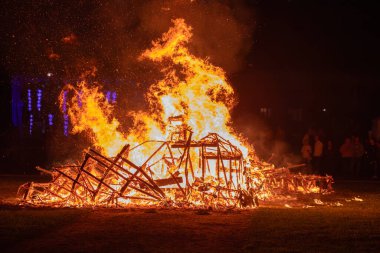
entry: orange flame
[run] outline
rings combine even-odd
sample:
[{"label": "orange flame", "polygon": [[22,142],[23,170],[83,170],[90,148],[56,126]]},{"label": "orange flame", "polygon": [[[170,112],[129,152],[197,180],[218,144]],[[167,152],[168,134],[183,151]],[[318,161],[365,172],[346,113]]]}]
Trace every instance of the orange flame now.
[{"label": "orange flame", "polygon": [[[162,38],[152,43],[153,47],[143,52],[140,58],[142,59],[146,58],[156,62],[160,62],[169,61],[169,66],[161,71],[165,74],[165,78],[150,87],[147,97],[152,108],[159,109],[161,112],[160,118],[167,125],[169,116],[183,115],[185,123],[194,130],[194,138],[198,139],[210,133],[214,132],[229,140],[234,145],[239,146],[246,158],[249,149],[245,147],[229,126],[231,120],[230,111],[235,103],[233,87],[228,83],[225,73],[221,68],[214,66],[206,60],[200,59],[190,53],[186,45],[190,40],[192,36],[192,28],[185,23],[184,19],[176,19],[172,21],[174,26],[170,28],[168,32],[163,34]],[[183,80],[178,76],[184,76]],[[174,67],[170,65],[175,63]],[[178,66],[180,70],[176,70]]]},{"label": "orange flame", "polygon": [[[72,91],[74,95],[68,105],[68,114],[73,126],[72,133],[78,133],[82,132],[93,133],[89,136],[96,147],[98,147],[108,156],[114,156],[126,142],[126,140],[122,133],[118,131],[119,124],[118,120],[112,117],[112,107],[106,100],[102,92],[98,92],[99,87],[89,88],[85,81],[81,81],[76,89],[71,85],[67,85],[67,90]],[[60,99],[61,108],[63,104],[63,92],[61,92]]]},{"label": "orange flame", "polygon": [[[182,115],[185,123],[194,131],[193,139],[199,139],[210,133],[217,133],[241,149],[245,157],[248,155],[248,148],[243,145],[239,138],[235,135],[230,127],[230,111],[235,103],[233,88],[228,82],[224,71],[205,60],[198,58],[190,53],[186,45],[192,37],[192,28],[185,23],[184,19],[176,19],[172,21],[174,26],[157,41],[152,42],[153,47],[142,53],[140,59],[149,59],[159,63],[167,60],[181,68],[177,70],[172,65],[162,71],[165,75],[164,79],[152,85],[146,96],[151,109],[151,113],[143,112],[129,112],[136,124],[141,126],[132,128],[131,132],[124,139],[124,134],[117,131],[119,124],[117,120],[111,117],[112,107],[105,100],[103,94],[99,91],[99,87],[89,88],[85,82],[80,82],[70,105],[69,115],[74,127],[73,132],[91,131],[94,136],[94,144],[102,149],[106,155],[115,155],[126,142],[135,145],[148,139],[165,140],[168,136],[168,129],[163,129],[162,125],[169,126],[168,117]],[[80,108],[77,102],[79,92],[84,107]],[[182,81],[180,77],[178,70],[184,77]],[[71,85],[70,89],[74,89]]]}]

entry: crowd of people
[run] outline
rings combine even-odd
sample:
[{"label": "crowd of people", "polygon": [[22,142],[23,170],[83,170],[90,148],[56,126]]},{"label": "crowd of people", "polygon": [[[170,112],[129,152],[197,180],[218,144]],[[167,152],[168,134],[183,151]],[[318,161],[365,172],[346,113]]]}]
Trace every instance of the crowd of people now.
[{"label": "crowd of people", "polygon": [[354,179],[366,177],[377,179],[378,177],[380,162],[380,140],[374,139],[370,131],[367,138],[362,141],[359,136],[355,135],[348,137],[346,137],[342,143],[335,145],[331,139],[323,138],[317,134],[308,133],[304,135],[302,140],[301,155],[303,160],[306,165],[306,172],[310,173],[323,175],[328,174],[337,177]]}]

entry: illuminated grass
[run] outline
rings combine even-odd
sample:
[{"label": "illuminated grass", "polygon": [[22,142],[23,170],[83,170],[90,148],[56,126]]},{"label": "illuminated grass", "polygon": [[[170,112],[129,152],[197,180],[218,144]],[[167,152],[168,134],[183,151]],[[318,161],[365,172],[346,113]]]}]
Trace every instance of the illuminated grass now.
[{"label": "illuminated grass", "polygon": [[[367,182],[349,182],[337,184],[337,193],[322,201],[339,200],[344,206],[334,207],[322,206],[304,209],[279,207],[275,208],[261,207],[252,211],[212,212],[208,215],[198,215],[197,211],[158,209],[154,212],[141,209],[75,209],[27,208],[5,205],[0,206],[0,241],[2,246],[8,247],[9,252],[174,252],[379,252],[380,244],[380,202],[379,183]],[[12,194],[5,189],[17,189],[18,184],[24,183],[25,179],[19,180],[0,180],[0,199]],[[359,195],[364,201],[345,201]]]}]

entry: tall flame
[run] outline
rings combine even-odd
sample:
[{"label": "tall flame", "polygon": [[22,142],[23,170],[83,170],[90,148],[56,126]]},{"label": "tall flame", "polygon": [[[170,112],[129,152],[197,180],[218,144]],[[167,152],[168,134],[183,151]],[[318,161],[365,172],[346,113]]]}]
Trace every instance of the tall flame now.
[{"label": "tall flame", "polygon": [[210,133],[217,133],[241,149],[245,157],[248,155],[248,150],[234,133],[229,125],[231,120],[230,111],[235,103],[234,90],[227,80],[225,72],[221,68],[214,66],[206,60],[198,58],[189,52],[187,46],[192,36],[192,28],[186,24],[184,19],[176,19],[172,21],[174,25],[158,40],[152,42],[152,48],[145,51],[141,54],[140,59],[148,59],[166,65],[162,71],[164,78],[151,86],[146,95],[150,108],[150,112],[132,112],[128,113],[134,118],[135,125],[140,127],[133,127],[126,137],[118,131],[119,122],[111,116],[112,107],[108,105],[98,87],[90,89],[85,82],[80,82],[76,91],[81,97],[83,106],[79,107],[77,102],[78,96],[74,96],[70,105],[69,115],[73,125],[74,133],[90,130],[94,135],[94,143],[103,150],[106,155],[115,155],[120,148],[126,143],[135,144],[150,139],[163,140],[168,137],[168,129],[164,127],[169,125],[168,118],[174,116],[183,116],[184,122],[194,131],[193,138],[199,139]]},{"label": "tall flame", "polygon": [[[206,135],[211,132],[217,133],[241,149],[246,157],[248,149],[237,139],[229,125],[231,118],[230,111],[235,103],[234,92],[232,87],[228,82],[225,73],[221,68],[214,66],[206,60],[200,59],[190,53],[186,45],[190,40],[192,36],[192,28],[186,24],[184,19],[176,19],[172,21],[174,26],[170,28],[168,32],[164,33],[161,39],[152,42],[152,48],[147,50],[141,55],[141,59],[147,58],[153,61],[167,64],[170,66],[161,70],[165,75],[164,79],[151,86],[147,95],[148,100],[152,108],[160,110],[161,112],[160,118],[166,125],[169,117],[179,115],[185,116],[185,123],[191,127],[194,131],[194,138],[198,139]],[[179,76],[184,76],[183,81]]]}]

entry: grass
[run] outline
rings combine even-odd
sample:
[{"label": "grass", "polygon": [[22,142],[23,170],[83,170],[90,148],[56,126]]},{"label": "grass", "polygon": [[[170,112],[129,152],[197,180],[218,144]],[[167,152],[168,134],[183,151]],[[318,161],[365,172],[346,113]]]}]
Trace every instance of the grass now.
[{"label": "grass", "polygon": [[296,210],[282,209],[269,209],[263,208],[258,210],[252,216],[251,227],[249,230],[249,237],[248,246],[245,248],[247,252],[252,252],[256,251],[261,252],[337,252],[377,252],[380,245],[380,220],[379,211],[369,207],[355,206],[357,207],[320,207],[313,209],[300,209]]},{"label": "grass", "polygon": [[[344,205],[339,207],[329,206],[322,206],[304,209],[304,208],[289,209],[285,208],[260,208],[252,214],[251,222],[247,244],[244,249],[245,252],[379,252],[380,248],[380,186],[379,182],[370,181],[364,182],[353,181],[349,182],[338,182],[335,188],[336,193],[324,199],[325,202],[331,202],[338,201]],[[364,200],[363,202],[351,200],[357,196]]]},{"label": "grass", "polygon": [[47,209],[42,210],[32,209],[25,209],[17,210],[13,209],[4,210],[0,210],[0,238],[2,249],[15,245],[21,241],[19,240],[32,240],[44,234],[49,233],[60,227],[73,222],[82,216],[84,212],[83,210]]},{"label": "grass", "polygon": [[[21,252],[189,252],[380,252],[380,182],[338,182],[336,189],[337,193],[321,200],[327,203],[334,203],[338,201],[344,205],[340,207],[330,206],[318,206],[311,208],[285,208],[283,204],[273,207],[264,206],[250,211],[238,210],[231,212],[212,212],[208,215],[200,215],[196,211],[163,209],[152,210],[132,209],[79,209],[23,208],[15,205],[14,198],[18,185],[25,181],[39,179],[22,177],[0,177],[0,199],[3,203],[0,207],[0,239],[2,252]],[[359,195],[364,201],[347,201]]]}]

